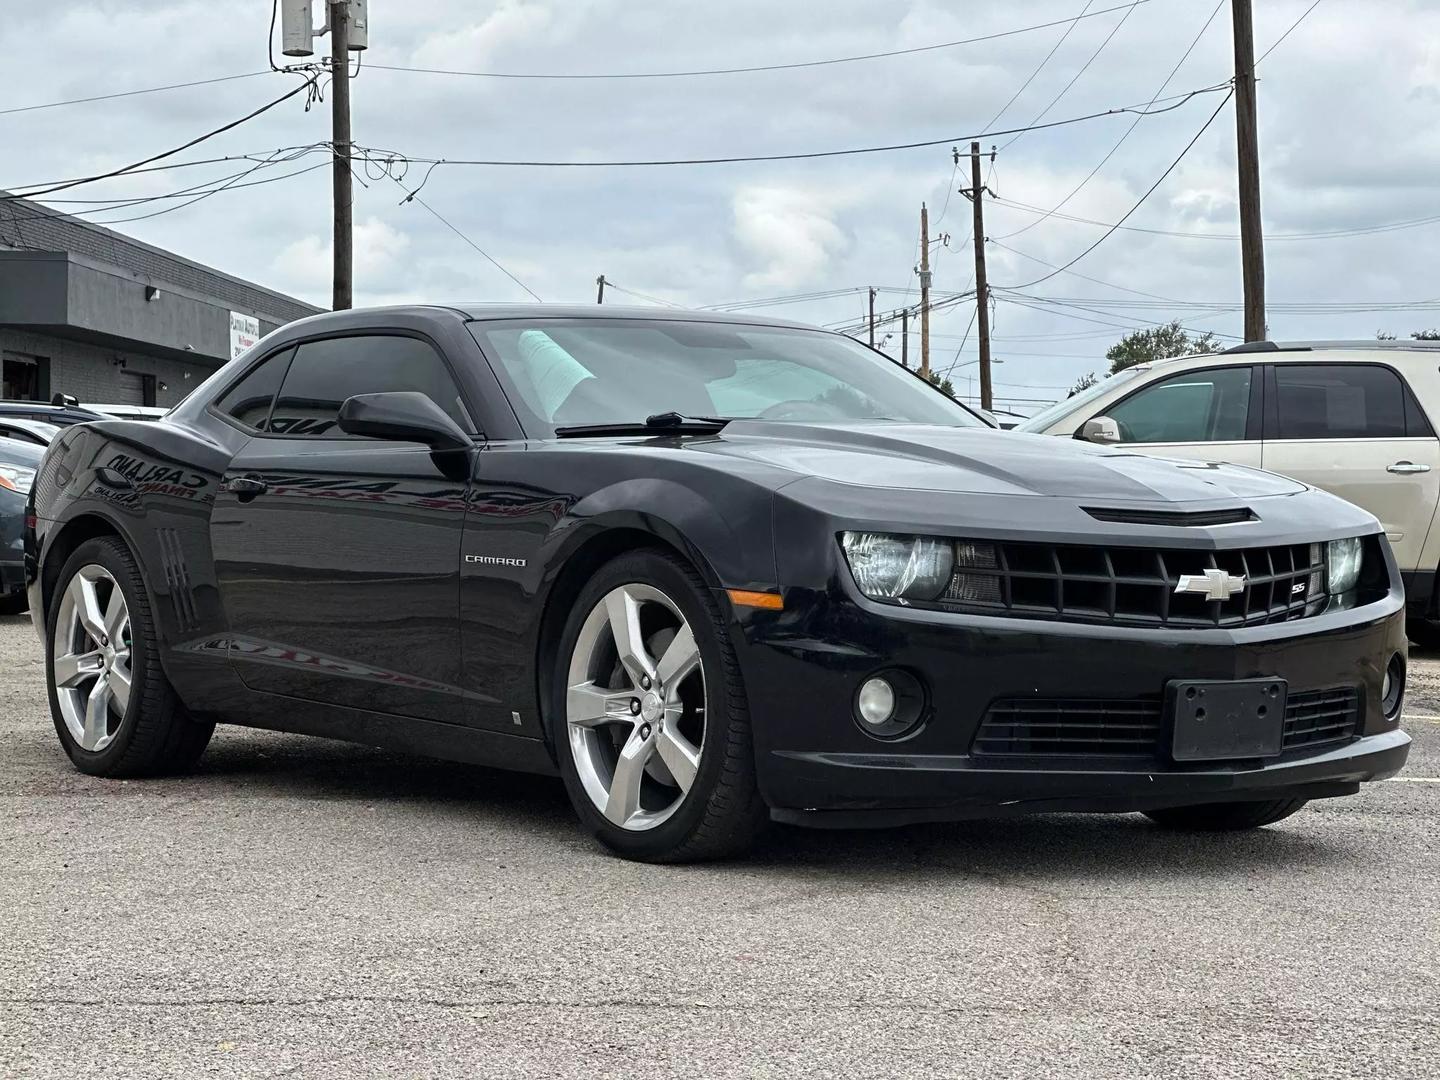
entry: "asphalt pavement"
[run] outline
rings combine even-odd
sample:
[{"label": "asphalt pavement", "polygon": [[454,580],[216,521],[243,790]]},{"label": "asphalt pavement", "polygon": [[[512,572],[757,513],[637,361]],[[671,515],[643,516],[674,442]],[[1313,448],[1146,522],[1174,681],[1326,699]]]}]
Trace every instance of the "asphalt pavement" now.
[{"label": "asphalt pavement", "polygon": [[559,783],[306,738],[222,727],[194,776],[154,781],[106,782],[75,773],[58,747],[45,702],[42,654],[26,618],[0,621],[0,1077],[1020,1077],[1437,1077],[1440,1060],[1440,661],[1416,657],[1407,725],[1416,742],[1402,781],[1369,785],[1356,797],[1320,802],[1271,829],[1234,836],[1167,835],[1138,816],[1058,816],[869,832],[773,831],[751,859],[696,867],[637,866],[605,855],[579,834]]}]

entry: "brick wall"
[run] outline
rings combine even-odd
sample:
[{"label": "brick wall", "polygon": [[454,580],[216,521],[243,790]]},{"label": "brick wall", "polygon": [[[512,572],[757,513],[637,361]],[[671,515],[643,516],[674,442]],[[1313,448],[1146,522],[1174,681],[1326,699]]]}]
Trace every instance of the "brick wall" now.
[{"label": "brick wall", "polygon": [[[45,358],[49,361],[49,394],[63,393],[75,396],[81,403],[140,404],[142,400],[140,373],[156,375],[158,384],[165,384],[169,389],[157,387],[156,404],[162,406],[176,405],[216,369],[214,364],[190,363],[0,327],[0,351]],[[124,367],[113,362],[117,357],[124,360]]]}]

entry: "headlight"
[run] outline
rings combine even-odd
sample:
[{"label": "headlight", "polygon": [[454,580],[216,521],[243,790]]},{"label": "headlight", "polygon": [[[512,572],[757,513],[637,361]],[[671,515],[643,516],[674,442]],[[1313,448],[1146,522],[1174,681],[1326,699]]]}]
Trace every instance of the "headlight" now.
[{"label": "headlight", "polygon": [[35,470],[26,467],[4,464],[0,464],[0,488],[5,488],[23,494],[28,494],[32,487],[36,474]]},{"label": "headlight", "polygon": [[1348,592],[1356,587],[1361,570],[1363,546],[1361,538],[1347,538],[1329,542],[1326,549],[1327,563],[1327,591],[1332,595],[1340,595]]},{"label": "headlight", "polygon": [[842,536],[842,547],[857,585],[863,594],[876,599],[908,599],[935,600],[949,584],[954,562],[953,542],[944,539],[861,532],[844,532]]}]

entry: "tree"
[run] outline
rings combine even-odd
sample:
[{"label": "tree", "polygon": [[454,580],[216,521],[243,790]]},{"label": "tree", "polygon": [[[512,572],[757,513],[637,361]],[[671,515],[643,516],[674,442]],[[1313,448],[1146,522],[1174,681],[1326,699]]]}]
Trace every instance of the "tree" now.
[{"label": "tree", "polygon": [[[1440,340],[1440,329],[1426,329],[1412,332],[1408,335],[1411,339],[1425,341],[1433,341]],[[1396,334],[1381,329],[1376,335],[1378,341],[1393,341],[1397,338]]]},{"label": "tree", "polygon": [[1099,381],[1097,376],[1094,372],[1090,372],[1078,379],[1071,388],[1066,397],[1072,397],[1094,385]]},{"label": "tree", "polygon": [[1219,352],[1221,347],[1211,332],[1192,336],[1177,319],[1167,324],[1128,334],[1106,352],[1106,358],[1111,361],[1111,374],[1116,373],[1134,365],[1172,357]]},{"label": "tree", "polygon": [[932,369],[927,375],[928,381],[939,389],[945,394],[953,399],[955,396],[954,388],[950,379],[942,377]]}]

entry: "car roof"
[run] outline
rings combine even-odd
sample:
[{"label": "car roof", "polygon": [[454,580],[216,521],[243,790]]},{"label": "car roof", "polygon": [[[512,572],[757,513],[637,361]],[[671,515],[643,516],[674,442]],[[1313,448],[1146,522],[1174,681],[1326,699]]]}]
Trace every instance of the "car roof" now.
[{"label": "car roof", "polygon": [[534,318],[675,321],[768,326],[813,330],[822,329],[805,323],[739,313],[650,306],[597,304],[461,302],[349,309],[345,311],[321,313],[287,325],[287,329],[299,325],[314,326],[344,320],[351,316],[387,314],[416,316],[445,310],[473,321],[491,321]]},{"label": "car roof", "polygon": [[46,448],[27,442],[10,438],[0,437],[0,461],[28,466],[34,466],[38,464],[44,455]]},{"label": "car roof", "polygon": [[13,429],[48,432],[54,433],[60,431],[60,426],[41,419],[27,416],[10,415],[0,412],[0,422]]}]

